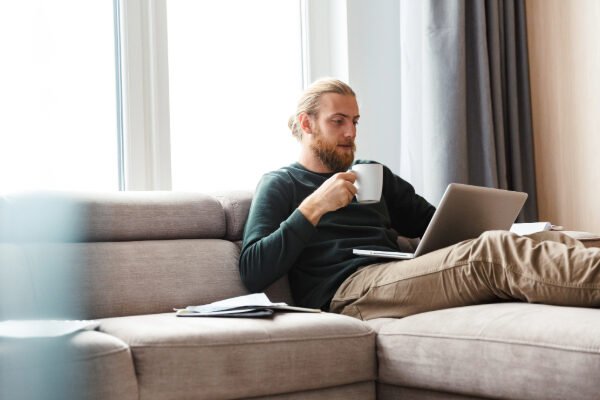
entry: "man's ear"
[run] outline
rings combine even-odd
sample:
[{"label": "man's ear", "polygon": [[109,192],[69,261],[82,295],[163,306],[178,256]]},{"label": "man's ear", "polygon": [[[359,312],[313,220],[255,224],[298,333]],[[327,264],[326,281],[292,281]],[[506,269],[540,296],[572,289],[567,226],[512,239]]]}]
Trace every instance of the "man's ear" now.
[{"label": "man's ear", "polygon": [[305,133],[310,134],[312,133],[311,122],[310,116],[306,113],[301,113],[298,118],[300,127],[303,131]]}]

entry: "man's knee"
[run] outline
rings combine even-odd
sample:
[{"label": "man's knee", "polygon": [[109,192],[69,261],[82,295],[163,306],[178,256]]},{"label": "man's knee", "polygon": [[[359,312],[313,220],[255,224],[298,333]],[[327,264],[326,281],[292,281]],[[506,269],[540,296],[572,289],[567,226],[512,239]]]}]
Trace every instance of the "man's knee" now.
[{"label": "man's knee", "polygon": [[503,230],[491,230],[483,233],[475,240],[472,243],[472,252],[480,252],[482,257],[485,254],[487,258],[491,257],[495,258],[501,255],[505,251],[511,248],[514,248],[518,243],[520,236],[511,232]]}]

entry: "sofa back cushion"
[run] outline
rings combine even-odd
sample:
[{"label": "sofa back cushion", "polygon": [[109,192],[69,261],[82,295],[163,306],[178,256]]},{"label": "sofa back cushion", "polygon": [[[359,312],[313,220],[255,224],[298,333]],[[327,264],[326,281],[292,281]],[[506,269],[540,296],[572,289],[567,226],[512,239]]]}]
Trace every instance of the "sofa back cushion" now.
[{"label": "sofa back cushion", "polygon": [[233,242],[217,239],[182,239],[174,240],[79,243],[56,243],[23,245],[32,273],[32,283],[38,311],[41,316],[50,315],[66,316],[70,318],[97,318],[165,312],[189,305],[202,304],[247,293],[240,280],[237,265],[239,250]]},{"label": "sofa back cushion", "polygon": [[243,233],[252,199],[252,192],[237,191],[235,192],[220,193],[215,195],[221,204],[223,208],[225,215],[227,229],[226,230],[225,239],[233,241],[241,241],[243,238]]},{"label": "sofa back cushion", "polygon": [[32,278],[27,262],[25,254],[21,246],[9,243],[0,243],[0,320],[11,319],[28,318],[34,315],[36,308],[35,301],[32,295],[33,289],[31,280]]},{"label": "sofa back cushion", "polygon": [[[168,192],[62,193],[41,193],[4,197],[0,199],[0,242],[4,242],[0,257],[3,273],[24,288],[19,295],[31,300],[34,305],[27,316],[61,318],[99,318],[173,311],[174,307],[203,304],[248,293],[239,277],[238,264],[241,240],[252,193],[237,192],[216,197],[201,194]],[[292,303],[286,276],[266,290],[271,300]],[[18,274],[5,271],[23,271]]]},{"label": "sofa back cushion", "polygon": [[43,192],[8,195],[0,198],[0,241],[17,242],[88,242],[154,240],[201,238],[224,238],[227,229],[224,209],[219,201],[211,196],[195,193],[165,192],[156,191],[150,192]]}]

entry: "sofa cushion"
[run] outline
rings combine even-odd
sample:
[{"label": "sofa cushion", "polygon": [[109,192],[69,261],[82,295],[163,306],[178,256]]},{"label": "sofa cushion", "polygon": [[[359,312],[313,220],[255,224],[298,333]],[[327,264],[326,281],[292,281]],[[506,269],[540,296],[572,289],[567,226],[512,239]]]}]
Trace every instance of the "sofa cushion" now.
[{"label": "sofa cushion", "polygon": [[286,274],[275,282],[265,289],[265,293],[272,302],[285,302],[286,304],[293,305],[295,304],[292,297],[289,285],[288,275]]},{"label": "sofa cushion", "polygon": [[489,398],[466,396],[458,394],[452,394],[445,392],[441,392],[422,389],[410,388],[378,383],[377,386],[377,400],[393,400],[400,399],[407,400],[405,399],[414,400],[489,400]]},{"label": "sofa cushion", "polygon": [[414,315],[403,319],[387,319],[373,320],[370,324],[378,333],[377,342],[379,366],[379,381],[388,384],[482,397],[532,399],[598,399],[598,372],[600,368],[600,310],[521,303],[498,303],[448,309]]},{"label": "sofa cushion", "polygon": [[322,389],[317,389],[297,392],[265,396],[253,397],[252,400],[374,400],[376,397],[376,387],[374,381],[365,381],[367,382],[362,382]]},{"label": "sofa cushion", "polygon": [[272,318],[222,318],[176,317],[173,313],[104,319],[100,321],[100,330],[119,337],[131,347],[137,373],[141,399],[218,399],[260,396],[330,387],[376,379],[375,341],[374,332],[361,321],[349,317],[327,313],[276,313]]},{"label": "sofa cushion", "polygon": [[165,312],[172,311],[173,307],[203,304],[248,293],[240,281],[238,267],[239,248],[232,242],[216,239],[192,239],[186,240],[80,243],[54,243],[30,245],[23,245],[32,272],[33,294],[37,303],[37,310],[41,316],[59,315],[74,319],[86,319]]},{"label": "sofa cushion", "polygon": [[3,223],[0,229],[0,241],[17,242],[45,241],[49,242],[64,241],[123,241],[196,238],[224,238],[226,231],[225,215],[221,204],[213,197],[197,193],[169,192],[133,192],[48,192],[17,194],[0,197],[0,216],[3,216]]},{"label": "sofa cushion", "polygon": [[131,354],[127,345],[122,341],[104,333],[93,331],[83,331],[71,335],[52,338],[0,339],[0,399],[91,399],[138,400],[137,382]]},{"label": "sofa cushion", "polygon": [[5,243],[0,243],[0,320],[6,319],[29,318],[37,313],[34,298],[32,295],[33,291],[31,275],[25,255],[21,247],[13,244]]},{"label": "sofa cushion", "polygon": [[225,238],[232,241],[237,241],[243,239],[243,232],[250,208],[253,192],[237,191],[238,192],[217,193],[215,196],[220,202],[224,210],[227,226]]}]

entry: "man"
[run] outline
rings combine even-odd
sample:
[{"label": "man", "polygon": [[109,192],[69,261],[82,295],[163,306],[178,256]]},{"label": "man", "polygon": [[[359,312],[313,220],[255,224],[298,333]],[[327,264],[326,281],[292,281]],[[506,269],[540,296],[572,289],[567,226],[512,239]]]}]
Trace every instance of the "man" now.
[{"label": "man", "polygon": [[325,79],[314,83],[302,96],[296,113],[289,121],[290,128],[301,144],[299,162],[264,175],[257,187],[245,229],[240,261],[240,277],[250,291],[260,291],[287,273],[294,299],[298,305],[338,312],[365,320],[380,317],[400,317],[431,310],[493,301],[499,299],[515,299],[561,305],[600,306],[600,249],[587,249],[579,242],[561,234],[547,232],[523,238],[505,231],[486,232],[478,238],[435,251],[412,260],[377,263],[377,259],[356,257],[351,250],[360,246],[398,252],[398,234],[413,238],[422,236],[436,209],[416,193],[411,185],[384,167],[384,181],[381,202],[374,204],[360,204],[355,201],[354,173],[347,171],[354,161],[356,129],[360,117],[355,94],[349,86],[339,80]]}]

